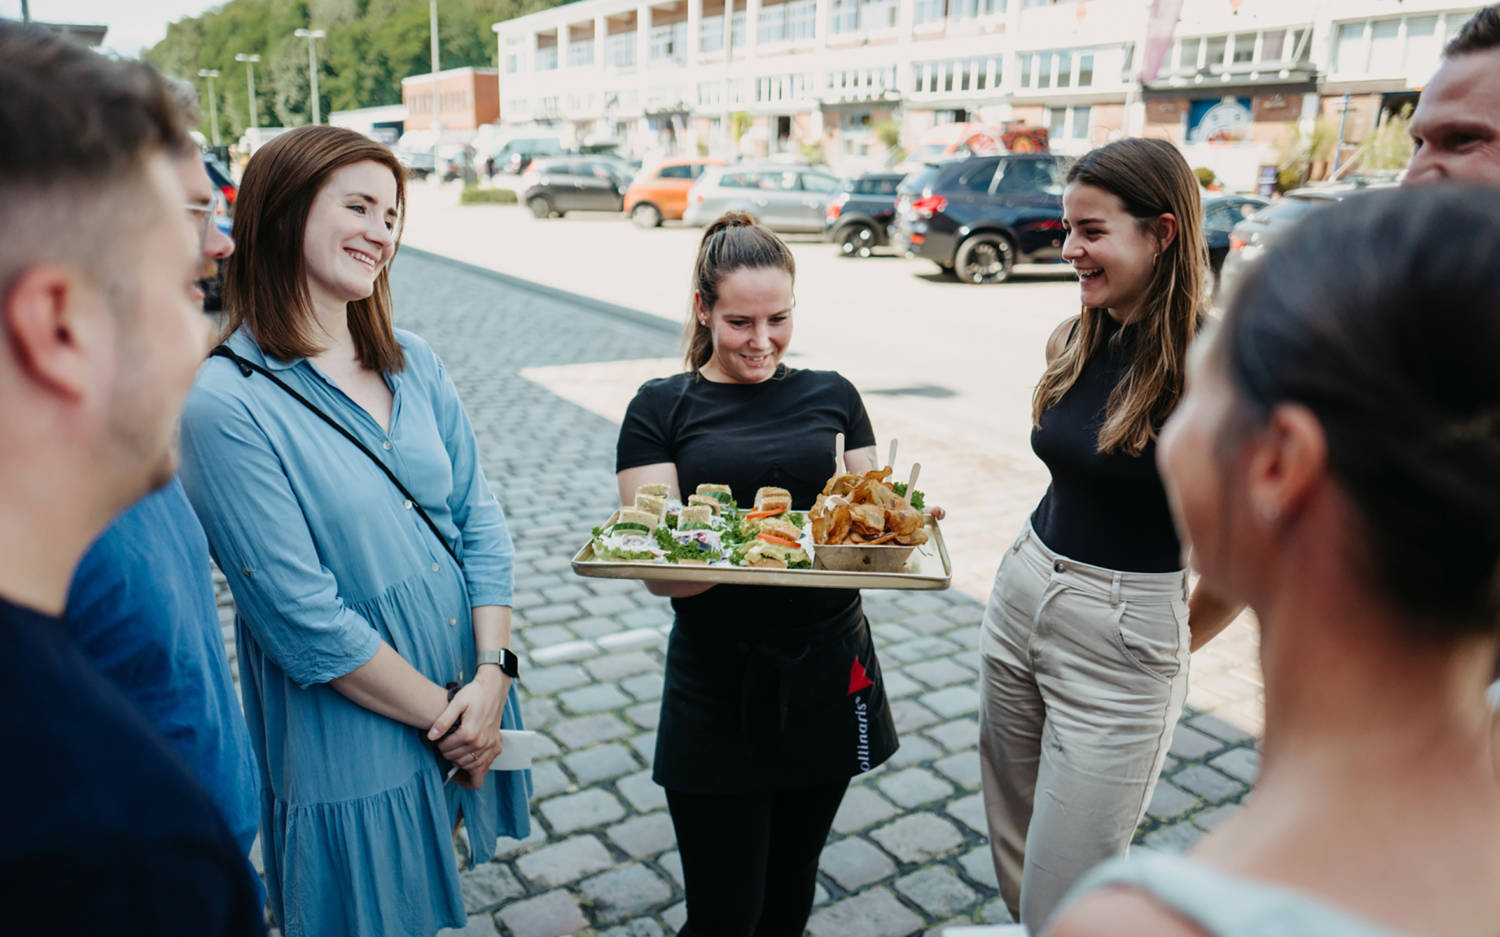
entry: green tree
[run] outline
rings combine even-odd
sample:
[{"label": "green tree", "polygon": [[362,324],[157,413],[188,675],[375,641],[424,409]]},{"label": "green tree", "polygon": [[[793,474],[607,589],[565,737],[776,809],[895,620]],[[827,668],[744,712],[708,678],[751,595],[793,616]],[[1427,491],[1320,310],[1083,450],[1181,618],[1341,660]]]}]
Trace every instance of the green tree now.
[{"label": "green tree", "polygon": [[[254,67],[260,125],[296,126],[310,120],[307,40],[292,35],[299,28],[324,29],[327,37],[317,42],[320,106],[325,117],[330,111],[401,103],[401,78],[431,72],[429,6],[426,0],[231,0],[198,16],[184,18],[169,25],[166,37],[144,54],[146,60],[168,74],[193,82],[199,89],[205,115],[209,113],[207,83],[196,76],[200,69],[217,69],[221,74],[215,81],[221,136],[226,142],[238,138],[249,125],[249,105],[245,66],[235,61],[236,54],[259,54],[262,61]],[[554,6],[553,0],[438,0],[440,68],[495,67],[497,52],[492,23]],[[201,131],[210,133],[206,116]]]}]

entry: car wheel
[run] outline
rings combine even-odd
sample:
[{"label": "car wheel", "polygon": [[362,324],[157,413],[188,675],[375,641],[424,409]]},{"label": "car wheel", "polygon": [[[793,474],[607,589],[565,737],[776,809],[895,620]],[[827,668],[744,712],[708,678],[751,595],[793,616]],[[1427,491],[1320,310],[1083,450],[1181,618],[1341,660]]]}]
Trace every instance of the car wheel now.
[{"label": "car wheel", "polygon": [[541,219],[545,219],[550,217],[553,211],[551,203],[545,196],[535,195],[527,200],[527,205],[534,217]]},{"label": "car wheel", "polygon": [[1006,236],[998,234],[979,234],[964,241],[960,246],[955,259],[955,269],[959,280],[976,284],[1004,282],[1010,275],[1014,264],[1014,247]]},{"label": "car wheel", "polygon": [[876,241],[876,232],[870,225],[862,223],[854,223],[845,227],[839,242],[840,256],[866,258],[871,257]]},{"label": "car wheel", "polygon": [[662,222],[661,212],[653,205],[649,203],[638,203],[631,212],[631,220],[636,227],[643,229],[652,229],[658,227]]}]

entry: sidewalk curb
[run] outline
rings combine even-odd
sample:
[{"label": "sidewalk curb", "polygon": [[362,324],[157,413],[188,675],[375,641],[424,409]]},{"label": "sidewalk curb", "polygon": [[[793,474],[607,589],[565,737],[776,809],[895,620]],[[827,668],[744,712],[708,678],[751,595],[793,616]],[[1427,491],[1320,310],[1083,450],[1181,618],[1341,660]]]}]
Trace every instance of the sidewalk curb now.
[{"label": "sidewalk curb", "polygon": [[528,280],[412,246],[403,245],[400,251],[420,256],[423,260],[433,262],[484,278],[503,286],[521,289],[568,304],[579,309],[616,319],[654,331],[676,336],[680,331],[680,325],[642,311],[575,293],[559,288]]}]

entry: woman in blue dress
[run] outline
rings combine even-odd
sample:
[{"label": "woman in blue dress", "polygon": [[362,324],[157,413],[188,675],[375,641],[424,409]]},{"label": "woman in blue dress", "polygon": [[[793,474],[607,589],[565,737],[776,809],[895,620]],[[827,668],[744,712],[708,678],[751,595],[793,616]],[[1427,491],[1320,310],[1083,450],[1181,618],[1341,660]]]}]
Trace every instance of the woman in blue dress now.
[{"label": "woman in blue dress", "polygon": [[[479,467],[474,432],[441,361],[420,337],[392,327],[387,267],[396,250],[404,193],[401,168],[388,149],[353,132],[318,126],[289,131],[256,152],[240,187],[234,235],[240,249],[226,267],[227,349],[240,360],[211,356],[199,375],[182,419],[183,481],[235,598],[239,663],[245,706],[262,773],[261,841],[271,910],[287,937],[425,935],[466,922],[452,839],[458,820],[465,822],[475,861],[489,860],[497,837],[528,835],[528,773],[487,771],[502,744],[499,730],[521,728],[509,649],[512,548],[504,517]],[[359,442],[366,454],[325,421],[325,416]]]}]

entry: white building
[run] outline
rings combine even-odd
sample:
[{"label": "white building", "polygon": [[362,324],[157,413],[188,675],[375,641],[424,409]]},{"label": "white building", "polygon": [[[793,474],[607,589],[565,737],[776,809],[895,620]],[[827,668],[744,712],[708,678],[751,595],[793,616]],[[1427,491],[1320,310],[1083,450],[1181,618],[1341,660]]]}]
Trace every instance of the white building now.
[{"label": "white building", "polygon": [[1210,165],[1239,184],[1251,180],[1290,122],[1309,121],[1322,111],[1344,120],[1346,140],[1357,143],[1386,111],[1408,102],[1436,67],[1441,48],[1480,4],[1438,0],[1185,0],[1173,40],[1153,81],[1139,82],[1150,3],[1136,0],[726,0],[707,0],[583,0],[494,25],[499,47],[502,125],[550,129],[572,142],[617,137],[637,152],[677,150],[760,155],[818,149],[829,163],[845,169],[884,164],[890,136],[910,150],[933,125],[968,119],[994,125],[1012,121],[1048,127],[1055,152],[1079,152],[1126,132],[1171,137],[1188,149],[1194,165]]}]

